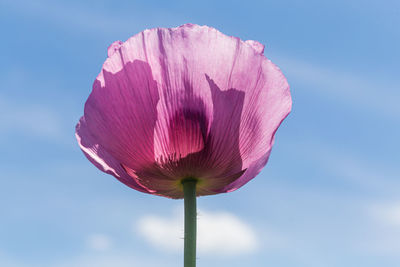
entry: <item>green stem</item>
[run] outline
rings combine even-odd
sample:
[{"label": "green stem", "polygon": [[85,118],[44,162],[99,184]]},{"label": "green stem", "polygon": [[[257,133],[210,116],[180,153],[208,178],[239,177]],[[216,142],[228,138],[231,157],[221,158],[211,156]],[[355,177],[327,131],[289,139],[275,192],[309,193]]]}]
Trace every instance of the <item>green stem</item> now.
[{"label": "green stem", "polygon": [[184,267],[196,267],[196,221],[197,217],[196,198],[196,180],[192,179],[187,179],[182,182],[183,186],[184,198],[185,220],[184,231]]}]

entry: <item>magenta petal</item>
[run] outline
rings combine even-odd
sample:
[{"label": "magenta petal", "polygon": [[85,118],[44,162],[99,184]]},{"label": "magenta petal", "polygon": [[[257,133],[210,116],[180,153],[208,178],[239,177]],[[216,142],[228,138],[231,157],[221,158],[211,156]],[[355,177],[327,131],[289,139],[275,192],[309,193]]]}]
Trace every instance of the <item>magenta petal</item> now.
[{"label": "magenta petal", "polygon": [[122,167],[120,163],[109,154],[104,148],[99,145],[93,137],[88,131],[86,123],[84,118],[82,117],[76,127],[76,135],[79,145],[81,149],[89,160],[91,162],[99,169],[104,172],[110,174],[114,176],[120,181],[132,188],[142,192],[151,193],[141,186],[130,176],[126,172]]},{"label": "magenta petal", "polygon": [[[112,156],[122,164],[126,165],[134,169],[153,163],[154,159],[154,129],[157,118],[156,106],[158,102],[158,91],[156,82],[154,81],[148,64],[138,60],[133,62],[127,62],[120,71],[113,73],[103,70],[101,77],[101,82],[98,77],[93,86],[93,90],[85,105],[85,118],[87,125],[89,131],[100,145],[106,149]],[[119,56],[117,52],[113,56]]]},{"label": "magenta petal", "polygon": [[181,180],[189,177],[198,179],[197,195],[206,195],[235,190],[256,176],[268,160],[276,130],[291,108],[291,98],[287,81],[278,68],[263,55],[264,45],[252,40],[244,42],[234,37],[229,37],[210,27],[187,24],[177,28],[168,29],[160,28],[143,31],[123,43],[117,41],[108,48],[109,57],[104,64],[102,71],[95,81],[92,92],[85,106],[85,120],[88,132],[98,146],[102,148],[120,165],[122,169],[141,189],[154,194],[175,198],[182,198]]}]

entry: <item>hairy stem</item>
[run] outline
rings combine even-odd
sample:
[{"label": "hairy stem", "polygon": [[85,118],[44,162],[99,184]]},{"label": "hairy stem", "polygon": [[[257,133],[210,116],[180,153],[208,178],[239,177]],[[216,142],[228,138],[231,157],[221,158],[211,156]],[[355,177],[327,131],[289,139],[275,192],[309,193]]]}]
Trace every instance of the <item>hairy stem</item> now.
[{"label": "hairy stem", "polygon": [[185,222],[184,220],[184,267],[196,267],[196,230],[197,224],[196,220],[197,215],[196,200],[196,180],[192,179],[187,179],[182,182],[183,186],[184,198]]}]

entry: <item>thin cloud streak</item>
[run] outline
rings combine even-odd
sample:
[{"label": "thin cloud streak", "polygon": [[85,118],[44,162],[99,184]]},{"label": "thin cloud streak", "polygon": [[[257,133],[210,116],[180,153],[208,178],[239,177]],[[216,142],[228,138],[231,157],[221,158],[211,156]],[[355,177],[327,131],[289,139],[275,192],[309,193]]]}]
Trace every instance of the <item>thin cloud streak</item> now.
[{"label": "thin cloud streak", "polygon": [[126,25],[132,25],[132,21],[101,15],[103,14],[96,14],[88,10],[85,10],[83,6],[80,6],[58,2],[50,1],[20,1],[6,1],[2,4],[18,13],[53,22],[64,27],[77,30],[81,32],[85,30],[91,32],[97,32],[95,33],[105,32],[109,33],[113,31],[123,31]]},{"label": "thin cloud streak", "polygon": [[[14,12],[36,19],[48,21],[61,28],[72,31],[75,33],[81,33],[98,35],[103,36],[107,35],[124,34],[140,30],[139,25],[142,25],[144,20],[143,14],[137,10],[133,10],[132,16],[126,17],[108,14],[101,11],[97,12],[90,5],[86,6],[70,2],[42,1],[29,1],[23,0],[9,1],[5,0],[0,4]],[[166,19],[164,13],[161,14],[156,11],[151,12],[152,19],[152,24],[157,25],[161,25],[167,21],[176,20],[176,16]]]},{"label": "thin cloud streak", "polygon": [[400,231],[400,201],[395,202],[383,203],[378,204],[374,204],[369,207],[369,210],[371,217],[379,223],[385,226],[396,228]]},{"label": "thin cloud streak", "polygon": [[93,250],[100,251],[105,251],[109,250],[112,246],[112,242],[110,237],[104,234],[93,234],[89,236],[88,235],[86,242],[88,248]]},{"label": "thin cloud streak", "polygon": [[399,244],[400,236],[400,199],[395,200],[382,200],[373,202],[366,205],[365,210],[368,220],[366,223],[370,225],[370,229],[363,242],[359,245],[365,252],[386,257],[392,257],[396,259],[400,259],[400,242]]},{"label": "thin cloud streak", "polygon": [[387,81],[378,81],[383,79],[378,77],[370,78],[358,76],[356,74],[346,73],[340,70],[330,69],[324,66],[298,60],[291,58],[287,58],[278,56],[277,61],[283,68],[284,73],[287,75],[289,80],[303,84],[302,88],[317,95],[329,97],[331,101],[345,104],[352,108],[354,108],[369,112],[373,112],[390,119],[400,119],[400,109],[398,103],[400,95],[394,84]]},{"label": "thin cloud streak", "polygon": [[18,133],[18,134],[29,135],[33,135],[38,137],[58,139],[62,134],[62,130],[61,121],[54,111],[46,107],[35,105],[24,105],[11,100],[0,95],[0,121],[2,122],[0,125],[0,136]]},{"label": "thin cloud streak", "polygon": [[337,180],[351,183],[363,188],[376,192],[394,193],[398,192],[400,184],[398,177],[398,169],[385,163],[384,161],[380,162],[376,160],[370,160],[365,157],[345,148],[341,148],[336,145],[321,141],[317,136],[310,136],[306,139],[288,139],[280,145],[287,155],[291,154],[295,157],[316,165],[327,173],[334,176]]}]

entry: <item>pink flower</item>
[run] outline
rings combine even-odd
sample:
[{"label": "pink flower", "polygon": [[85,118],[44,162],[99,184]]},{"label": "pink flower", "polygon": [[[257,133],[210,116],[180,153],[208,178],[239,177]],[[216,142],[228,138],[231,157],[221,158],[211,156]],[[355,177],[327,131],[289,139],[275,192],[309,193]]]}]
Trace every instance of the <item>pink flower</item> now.
[{"label": "pink flower", "polygon": [[238,38],[227,36],[211,27],[188,24],[176,28],[159,28],[143,31],[124,42],[116,41],[108,48],[108,56],[99,75],[94,82],[93,89],[85,105],[84,114],[76,128],[76,136],[80,146],[88,159],[99,169],[114,176],[123,183],[138,191],[173,198],[183,198],[181,181],[186,178],[197,179],[197,196],[235,191],[257,175],[267,162],[274,140],[274,134],[281,123],[291,110],[291,98],[287,81],[279,69],[263,55],[264,46],[256,41],[242,41]]}]

